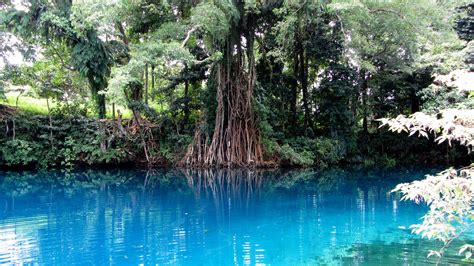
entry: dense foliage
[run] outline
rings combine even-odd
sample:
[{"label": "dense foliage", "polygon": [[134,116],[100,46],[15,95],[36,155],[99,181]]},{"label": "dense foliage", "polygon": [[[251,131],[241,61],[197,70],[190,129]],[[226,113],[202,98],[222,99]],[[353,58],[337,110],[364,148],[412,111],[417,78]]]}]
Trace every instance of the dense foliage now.
[{"label": "dense foliage", "polygon": [[[133,0],[21,0],[0,2],[0,100],[6,102],[0,106],[0,168],[58,168],[70,170],[77,166],[134,164],[151,167],[172,164],[190,168],[223,167],[301,166],[322,168],[338,164],[357,164],[389,167],[404,163],[446,163],[468,165],[472,163],[474,116],[474,2],[465,0],[453,1],[418,0],[363,1],[329,0],[316,1],[296,0]],[[413,227],[415,233],[442,241],[442,248],[429,254],[442,257],[445,251],[473,223],[473,166],[459,170],[450,169],[420,181],[396,186],[404,199],[428,203],[429,210],[422,223]],[[471,258],[474,247],[468,244],[460,248],[467,260]],[[304,182],[305,176],[287,178],[291,182]],[[19,57],[24,64],[11,64]],[[31,101],[22,106],[22,98]]]},{"label": "dense foliage", "polygon": [[[446,108],[472,108],[472,89],[451,81],[472,77],[472,5],[468,1],[442,2],[428,0],[414,1],[290,1],[285,0],[249,1],[235,0],[169,1],[147,0],[130,1],[56,0],[4,1],[0,6],[0,56],[4,62],[0,74],[0,98],[17,108],[2,107],[0,117],[6,129],[1,136],[0,165],[56,167],[63,165],[97,164],[130,162],[150,165],[175,164],[200,167],[225,166],[325,166],[346,163],[393,166],[399,163],[418,161],[423,163],[466,162],[465,149],[461,146],[436,145],[391,133],[379,127],[378,119],[402,114],[409,115],[419,111],[436,112]],[[22,98],[46,105],[46,110],[41,115],[21,106]],[[21,55],[28,64],[13,65],[7,60]]]}]

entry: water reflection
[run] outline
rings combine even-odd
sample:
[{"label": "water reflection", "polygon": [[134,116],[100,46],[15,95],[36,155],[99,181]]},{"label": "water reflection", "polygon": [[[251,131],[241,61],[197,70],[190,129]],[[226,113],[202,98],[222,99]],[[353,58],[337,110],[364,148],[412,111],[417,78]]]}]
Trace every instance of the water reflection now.
[{"label": "water reflection", "polygon": [[216,213],[221,217],[226,213],[230,213],[233,205],[237,205],[240,207],[244,207],[248,208],[252,197],[258,196],[261,191],[263,180],[263,171],[239,170],[226,170],[222,169],[216,170],[203,169],[193,170],[188,169],[183,171],[185,177],[191,190],[192,190],[197,200],[203,198],[212,198],[216,209]]},{"label": "water reflection", "polygon": [[387,192],[402,179],[421,177],[423,173],[336,171],[317,172],[313,171],[175,170],[152,172],[122,171],[91,171],[72,173],[51,172],[35,173],[0,173],[0,264],[39,263],[49,265],[61,264],[196,265],[294,265],[326,263],[360,264],[376,258],[369,251],[377,249],[371,244],[381,248],[388,243],[396,243],[409,250],[391,250],[392,262],[398,265],[401,260],[416,256],[425,262],[424,253],[412,244],[414,240],[408,233],[398,228],[416,222],[422,211],[419,207],[398,202],[398,197]]}]

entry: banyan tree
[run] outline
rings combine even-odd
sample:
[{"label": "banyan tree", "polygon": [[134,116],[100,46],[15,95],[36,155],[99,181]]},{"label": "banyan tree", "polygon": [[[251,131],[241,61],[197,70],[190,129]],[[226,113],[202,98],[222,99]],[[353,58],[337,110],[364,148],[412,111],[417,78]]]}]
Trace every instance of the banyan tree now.
[{"label": "banyan tree", "polygon": [[[208,110],[208,112],[215,112],[214,121],[203,121],[209,125],[214,124],[212,132],[205,132],[202,126],[197,128],[193,141],[189,146],[186,154],[181,163],[186,166],[196,166],[205,167],[216,166],[220,167],[243,166],[261,166],[263,162],[262,148],[259,131],[257,126],[252,104],[256,78],[254,46],[259,19],[281,1],[267,1],[259,2],[235,0],[227,1],[221,1],[206,2],[195,9],[195,19],[197,26],[207,34],[206,39],[209,45],[222,54],[222,59],[212,66],[211,73],[208,83],[208,90],[215,90],[215,96],[217,103],[215,110]],[[214,12],[214,21],[199,21],[199,12]]]}]

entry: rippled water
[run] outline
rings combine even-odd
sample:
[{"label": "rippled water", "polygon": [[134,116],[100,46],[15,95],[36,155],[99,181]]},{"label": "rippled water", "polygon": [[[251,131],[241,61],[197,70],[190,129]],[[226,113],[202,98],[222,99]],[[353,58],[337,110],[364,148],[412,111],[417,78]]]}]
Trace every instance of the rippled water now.
[{"label": "rippled water", "polygon": [[[433,243],[420,240],[409,233],[408,227],[419,220],[425,209],[412,203],[399,202],[399,197],[388,192],[398,183],[419,178],[430,171],[389,172],[377,171],[370,172],[334,170],[321,172],[309,171],[174,171],[163,172],[117,171],[88,171],[69,174],[57,172],[25,173],[0,173],[0,264],[23,264],[64,265],[73,264],[118,265],[379,265],[419,265],[433,262],[426,259],[427,250],[437,248]],[[462,262],[455,256],[448,256],[447,260],[454,264]]]}]

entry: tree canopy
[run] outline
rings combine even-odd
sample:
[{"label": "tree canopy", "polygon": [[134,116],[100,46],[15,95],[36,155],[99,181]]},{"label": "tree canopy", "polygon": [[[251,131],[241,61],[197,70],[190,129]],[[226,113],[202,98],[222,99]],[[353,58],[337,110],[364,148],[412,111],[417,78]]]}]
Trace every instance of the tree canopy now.
[{"label": "tree canopy", "polygon": [[93,99],[96,107],[91,110],[101,119],[118,116],[117,110],[132,112],[135,119],[146,118],[160,127],[160,141],[168,141],[178,135],[186,139],[181,164],[208,166],[260,166],[285,157],[283,146],[289,146],[305,162],[317,162],[317,156],[310,146],[297,144],[327,138],[338,143],[332,147],[342,157],[365,156],[378,149],[368,140],[383,132],[378,127],[378,119],[401,114],[408,115],[423,110],[435,111],[437,105],[470,106],[472,92],[457,90],[436,78],[454,71],[469,72],[472,67],[472,3],[466,1],[362,1],[325,0],[321,1],[273,0],[262,1],[222,0],[183,1],[179,0],[102,0],[32,0],[28,1],[3,1],[0,7],[0,39],[15,38],[18,45],[0,45],[0,57],[5,58],[12,53],[24,53],[32,62],[30,66],[6,67],[2,74],[2,87],[28,85],[39,93],[45,81],[55,85],[57,93],[36,95],[60,103],[75,102],[87,107]]}]

